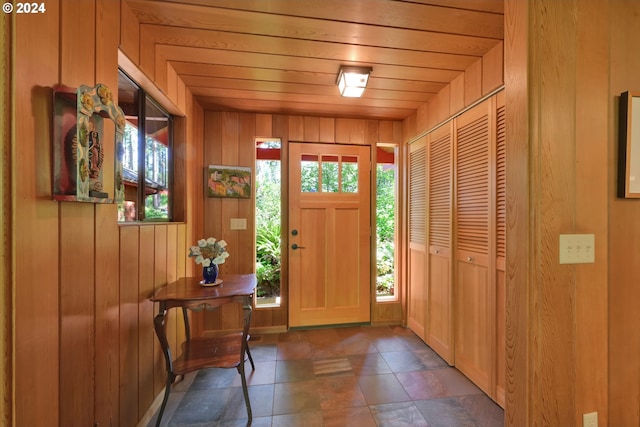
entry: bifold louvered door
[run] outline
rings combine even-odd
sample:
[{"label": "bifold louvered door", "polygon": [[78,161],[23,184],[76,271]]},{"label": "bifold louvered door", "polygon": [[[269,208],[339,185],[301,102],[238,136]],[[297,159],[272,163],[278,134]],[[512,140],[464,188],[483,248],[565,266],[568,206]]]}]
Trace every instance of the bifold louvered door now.
[{"label": "bifold louvered door", "polygon": [[409,271],[408,326],[420,337],[426,341],[426,235],[426,197],[427,193],[426,156],[426,136],[410,145],[409,150]]},{"label": "bifold louvered door", "polygon": [[496,109],[496,181],[495,185],[496,191],[496,329],[497,333],[496,342],[497,359],[496,386],[496,402],[504,408],[505,402],[506,371],[505,340],[505,330],[506,280],[505,276],[506,252],[506,114],[504,100],[504,92],[499,92],[496,97],[497,102]]},{"label": "bifold louvered door", "polygon": [[409,156],[409,283],[408,326],[447,362],[454,365],[499,404],[504,407],[505,387],[505,276],[506,244],[506,142],[504,93],[500,92],[411,144]]},{"label": "bifold louvered door", "polygon": [[449,363],[453,365],[453,314],[451,274],[452,194],[452,121],[429,134],[428,149],[428,225],[427,310],[427,334],[426,341],[430,347]]},{"label": "bifold louvered door", "polygon": [[492,184],[495,180],[491,157],[495,147],[495,114],[495,98],[491,98],[463,114],[455,120],[456,173],[455,178],[455,310],[455,366],[490,396],[495,395],[495,329],[495,247],[495,224],[492,220],[495,215],[495,196]]}]

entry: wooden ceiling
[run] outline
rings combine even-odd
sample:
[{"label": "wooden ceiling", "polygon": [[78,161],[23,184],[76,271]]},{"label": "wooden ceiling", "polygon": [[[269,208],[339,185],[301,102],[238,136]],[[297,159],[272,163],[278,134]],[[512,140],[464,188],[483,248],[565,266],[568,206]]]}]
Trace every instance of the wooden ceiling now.
[{"label": "wooden ceiling", "polygon": [[[262,113],[401,120],[412,114],[446,85],[503,39],[503,0],[169,0],[125,0],[140,21],[141,51],[153,49],[156,57],[166,58],[206,111],[248,111]],[[358,99],[340,97],[335,80],[341,65],[371,66],[373,70],[363,97]]]}]

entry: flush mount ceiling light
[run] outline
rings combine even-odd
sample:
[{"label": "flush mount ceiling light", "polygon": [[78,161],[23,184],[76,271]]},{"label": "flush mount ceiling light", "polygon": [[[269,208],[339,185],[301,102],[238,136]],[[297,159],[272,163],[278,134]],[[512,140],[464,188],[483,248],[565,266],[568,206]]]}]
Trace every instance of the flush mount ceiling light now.
[{"label": "flush mount ceiling light", "polygon": [[338,76],[337,83],[340,93],[344,97],[361,97],[367,84],[369,76],[373,68],[369,67],[364,67],[344,66],[340,68]]}]

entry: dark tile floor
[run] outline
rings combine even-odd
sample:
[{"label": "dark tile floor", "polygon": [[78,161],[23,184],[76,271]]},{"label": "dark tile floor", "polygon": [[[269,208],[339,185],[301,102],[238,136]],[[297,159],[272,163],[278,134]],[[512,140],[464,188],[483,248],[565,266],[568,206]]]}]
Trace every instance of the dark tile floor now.
[{"label": "dark tile floor", "polygon": [[[247,376],[253,415],[253,426],[297,426],[356,427],[380,426],[471,427],[503,427],[504,411],[455,368],[450,367],[414,334],[404,327],[352,327],[308,330],[253,336],[250,345],[256,368],[253,372],[247,362]],[[235,369],[223,370],[210,369],[191,374],[174,386],[163,419],[163,426],[176,427],[243,426],[247,424],[247,416],[241,389],[240,377]],[[149,425],[155,426],[155,417]]]}]

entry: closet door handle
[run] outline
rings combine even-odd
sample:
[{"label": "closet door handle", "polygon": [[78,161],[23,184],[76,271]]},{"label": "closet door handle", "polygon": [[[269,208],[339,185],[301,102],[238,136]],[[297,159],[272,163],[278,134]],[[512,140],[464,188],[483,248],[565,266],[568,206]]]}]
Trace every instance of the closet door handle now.
[{"label": "closet door handle", "polygon": [[468,262],[473,262],[474,258],[470,256],[468,256],[467,259]]}]

